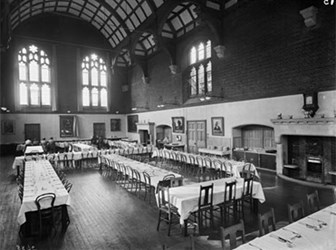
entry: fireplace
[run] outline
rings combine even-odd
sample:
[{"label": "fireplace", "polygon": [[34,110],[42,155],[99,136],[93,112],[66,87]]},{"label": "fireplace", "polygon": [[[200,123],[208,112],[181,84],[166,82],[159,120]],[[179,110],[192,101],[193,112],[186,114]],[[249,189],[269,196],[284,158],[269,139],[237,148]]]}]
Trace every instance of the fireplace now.
[{"label": "fireplace", "polygon": [[306,167],[307,165],[306,180],[309,181],[323,183],[324,183],[324,178],[323,163],[322,158],[319,157],[309,156],[307,158]]},{"label": "fireplace", "polygon": [[326,184],[336,184],[336,178],[332,178],[333,174],[336,170],[336,117],[330,117],[326,118],[311,118],[273,119],[275,135],[275,140],[277,147],[276,172],[281,175],[284,174],[285,167],[291,166],[292,168],[297,170],[297,174],[290,177],[308,181]]}]

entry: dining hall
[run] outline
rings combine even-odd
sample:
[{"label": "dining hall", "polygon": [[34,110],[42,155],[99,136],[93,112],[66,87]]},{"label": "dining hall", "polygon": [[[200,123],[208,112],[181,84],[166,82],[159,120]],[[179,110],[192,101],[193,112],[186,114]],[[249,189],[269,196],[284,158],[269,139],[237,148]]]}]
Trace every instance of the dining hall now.
[{"label": "dining hall", "polygon": [[298,249],[307,250],[330,250],[336,247],[336,94],[335,65],[335,5],[333,0],[51,0],[2,0],[1,4],[0,35],[0,249],[35,250],[109,250],[214,250],[227,249],[250,250]]}]

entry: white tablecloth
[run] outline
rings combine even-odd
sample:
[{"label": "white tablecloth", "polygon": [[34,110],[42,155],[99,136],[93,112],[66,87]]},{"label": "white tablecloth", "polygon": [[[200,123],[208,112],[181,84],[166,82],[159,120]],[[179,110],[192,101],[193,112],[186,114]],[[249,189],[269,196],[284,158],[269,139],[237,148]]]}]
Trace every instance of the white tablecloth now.
[{"label": "white tablecloth", "polygon": [[[191,155],[195,157],[197,156],[202,158],[204,159],[206,157],[211,159],[214,160],[216,159],[222,161],[223,163],[227,162],[231,163],[232,167],[232,176],[241,178],[240,172],[244,169],[243,168],[246,163],[229,159],[213,157],[203,156],[190,153],[180,152],[178,152],[174,151],[174,153],[182,154],[187,156],[186,159],[187,160],[186,163],[190,163],[189,155]],[[168,154],[170,158],[168,159],[172,159],[171,156],[171,150],[161,149],[161,154],[166,159]],[[261,178],[260,177],[254,164],[251,164],[251,170],[254,171],[255,171],[255,175],[257,178]],[[159,152],[160,150],[158,149],[157,149],[153,151],[152,157],[158,157],[160,153]],[[201,167],[208,167],[205,165],[205,161],[203,160],[203,166]],[[167,155],[164,151],[169,152]]]},{"label": "white tablecloth", "polygon": [[44,153],[44,151],[42,147],[43,146],[27,146],[24,153],[24,154],[28,155],[26,154],[39,154]]},{"label": "white tablecloth", "polygon": [[[183,181],[183,176],[179,174],[160,168],[144,163],[127,158],[116,154],[111,154],[107,155],[101,155],[100,158],[102,157],[112,161],[124,164],[125,166],[129,166],[134,169],[140,172],[141,176],[141,180],[144,182],[145,181],[143,178],[142,172],[146,172],[150,175],[151,179],[151,185],[156,188],[159,181],[163,179],[163,177],[169,174],[174,174],[177,181]],[[99,159],[100,163],[101,159]]]},{"label": "white tablecloth", "polygon": [[[330,206],[312,214],[296,222],[292,223],[285,227],[276,231],[255,239],[247,244],[242,245],[235,249],[244,250],[255,250],[259,248],[264,250],[281,249],[289,249],[290,245],[292,249],[305,250],[311,249],[318,250],[336,250],[336,203]],[[289,240],[292,244],[280,241],[277,237],[282,237],[285,241]],[[300,234],[301,238],[295,237],[296,233]],[[321,225],[324,221],[327,225]]]},{"label": "white tablecloth", "polygon": [[[219,204],[224,202],[224,193],[225,183],[230,181],[237,180],[236,193],[236,198],[240,198],[242,194],[243,188],[243,179],[231,177],[232,178],[227,178],[209,181],[197,183],[192,184],[178,187],[174,187],[169,189],[170,195],[170,203],[177,207],[180,215],[180,222],[183,226],[184,221],[188,218],[191,212],[197,211],[198,207],[198,202],[200,190],[200,185],[205,186],[210,185],[214,182],[213,199],[213,205]],[[261,203],[265,202],[265,198],[263,190],[261,184],[258,182],[253,182],[253,198],[258,199]]]},{"label": "white tablecloth", "polygon": [[216,149],[215,149],[199,148],[198,151],[200,153],[208,154],[212,155],[223,156],[230,156],[231,152],[229,151],[224,151]]},{"label": "white tablecloth", "polygon": [[87,144],[79,143],[74,143],[73,145],[72,143],[73,149],[75,152],[80,151],[78,152],[82,151],[85,152],[97,149],[97,148]]},{"label": "white tablecloth", "polygon": [[35,199],[41,194],[51,192],[56,194],[54,206],[65,205],[70,205],[70,198],[69,194],[63,185],[61,181],[54,170],[49,161],[45,160],[38,161],[32,161],[26,162],[24,177],[24,187],[23,198],[18,217],[18,223],[21,225],[26,222],[26,218],[25,213],[32,211],[38,211],[37,207],[35,203]]}]

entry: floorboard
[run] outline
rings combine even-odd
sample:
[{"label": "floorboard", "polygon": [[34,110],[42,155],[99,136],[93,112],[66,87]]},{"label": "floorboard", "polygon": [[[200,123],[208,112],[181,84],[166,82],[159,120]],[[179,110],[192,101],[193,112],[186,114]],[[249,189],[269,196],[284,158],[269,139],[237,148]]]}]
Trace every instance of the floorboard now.
[{"label": "floorboard", "polygon": [[[152,206],[143,200],[143,193],[139,197],[121,187],[109,178],[102,176],[97,169],[67,172],[67,177],[73,185],[71,192],[71,205],[68,209],[71,222],[65,234],[40,242],[29,241],[38,249],[48,250],[53,249],[61,250],[84,249],[115,249],[119,250],[128,249],[173,249],[176,244],[183,244],[188,246],[190,239],[181,235],[179,224],[173,227],[171,236],[167,237],[167,227],[163,224],[158,233],[156,229],[158,212],[155,206],[155,202],[152,198]],[[17,220],[20,205],[15,178],[16,172],[11,168],[14,157],[8,156],[1,156],[0,162],[0,249],[15,249],[16,244],[24,244],[18,236],[19,227]],[[260,172],[266,198],[266,202],[260,205],[260,212],[274,206],[277,220],[287,220],[287,203],[292,203],[305,198],[307,193],[313,192],[315,188],[303,186],[280,179],[271,173]],[[196,249],[219,249],[218,237],[213,236],[211,241],[200,237],[196,239]],[[322,205],[326,206],[332,203],[333,192],[329,189],[318,188]],[[246,232],[257,230],[257,215],[249,214],[246,219]]]}]

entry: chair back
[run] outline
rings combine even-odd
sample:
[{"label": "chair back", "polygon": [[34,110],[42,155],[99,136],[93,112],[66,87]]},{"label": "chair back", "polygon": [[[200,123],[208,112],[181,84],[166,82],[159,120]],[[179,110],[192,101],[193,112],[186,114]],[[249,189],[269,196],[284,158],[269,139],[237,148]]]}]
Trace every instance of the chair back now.
[{"label": "chair back", "polygon": [[56,197],[55,193],[45,193],[36,197],[35,202],[36,205],[38,209],[38,211],[43,210],[41,209],[53,208]]},{"label": "chair back", "polygon": [[189,159],[190,165],[194,165],[192,166],[196,165],[196,160],[194,156],[193,155],[189,155]]},{"label": "chair back", "polygon": [[198,155],[196,157],[196,163],[198,166],[199,167],[203,167],[204,165],[204,160],[202,156]]},{"label": "chair back", "polygon": [[307,202],[309,213],[313,213],[319,210],[320,210],[320,202],[318,192],[316,189],[313,193],[309,194],[307,194]]},{"label": "chair back", "polygon": [[276,230],[276,226],[275,219],[274,210],[272,207],[271,209],[263,214],[258,214],[259,233],[259,235],[260,237],[264,235],[270,233],[268,232],[274,231]]},{"label": "chair back", "polygon": [[231,203],[233,204],[235,202],[236,196],[236,181],[234,180],[235,181],[227,182],[225,183],[224,198],[224,203],[228,204]]},{"label": "chair back", "polygon": [[303,200],[299,202],[294,204],[288,204],[288,214],[289,222],[291,223],[296,221],[304,217],[305,215]]},{"label": "chair back", "polygon": [[212,162],[213,169],[214,167],[216,170],[223,171],[223,165],[222,161],[218,160],[219,159],[214,159]]},{"label": "chair back", "polygon": [[[245,231],[244,224],[243,220],[240,220],[240,222],[231,226],[224,228],[225,227],[221,227],[221,235],[222,249],[233,249],[237,247],[237,240],[240,235],[241,235],[241,239],[242,243],[245,243]],[[227,237],[229,240],[229,245],[227,244],[225,244]],[[236,236],[239,235],[238,237]]]},{"label": "chair back", "polygon": [[207,209],[211,208],[213,205],[213,188],[214,184],[212,183],[211,185],[203,186],[201,184],[200,189],[200,191],[198,203],[198,210]]},{"label": "chair back", "polygon": [[247,178],[254,177],[255,173],[255,170],[252,170],[252,164],[250,163],[245,163],[242,170],[242,176],[243,178]]},{"label": "chair back", "polygon": [[159,208],[164,208],[168,209],[168,214],[172,214],[170,212],[171,208],[170,204],[169,187],[159,186],[157,192],[158,209]]},{"label": "chair back", "polygon": [[224,162],[225,167],[226,177],[234,176],[233,175],[232,165],[231,162],[227,161]]},{"label": "chair back", "polygon": [[143,172],[144,181],[146,186],[151,186],[151,179],[150,175],[146,172]]},{"label": "chair back", "polygon": [[173,174],[169,174],[163,177],[163,181],[168,181],[170,182],[169,187],[174,187],[179,186],[179,182],[176,180],[176,176]]},{"label": "chair back", "polygon": [[212,160],[208,157],[206,157],[202,160],[204,160],[204,163],[207,168],[213,168]]},{"label": "chair back", "polygon": [[141,176],[139,171],[135,169],[132,169],[132,174],[134,179],[135,179],[139,182],[141,182]]},{"label": "chair back", "polygon": [[243,187],[243,198],[248,196],[252,196],[253,192],[253,176],[249,178],[245,178],[244,180]]}]

